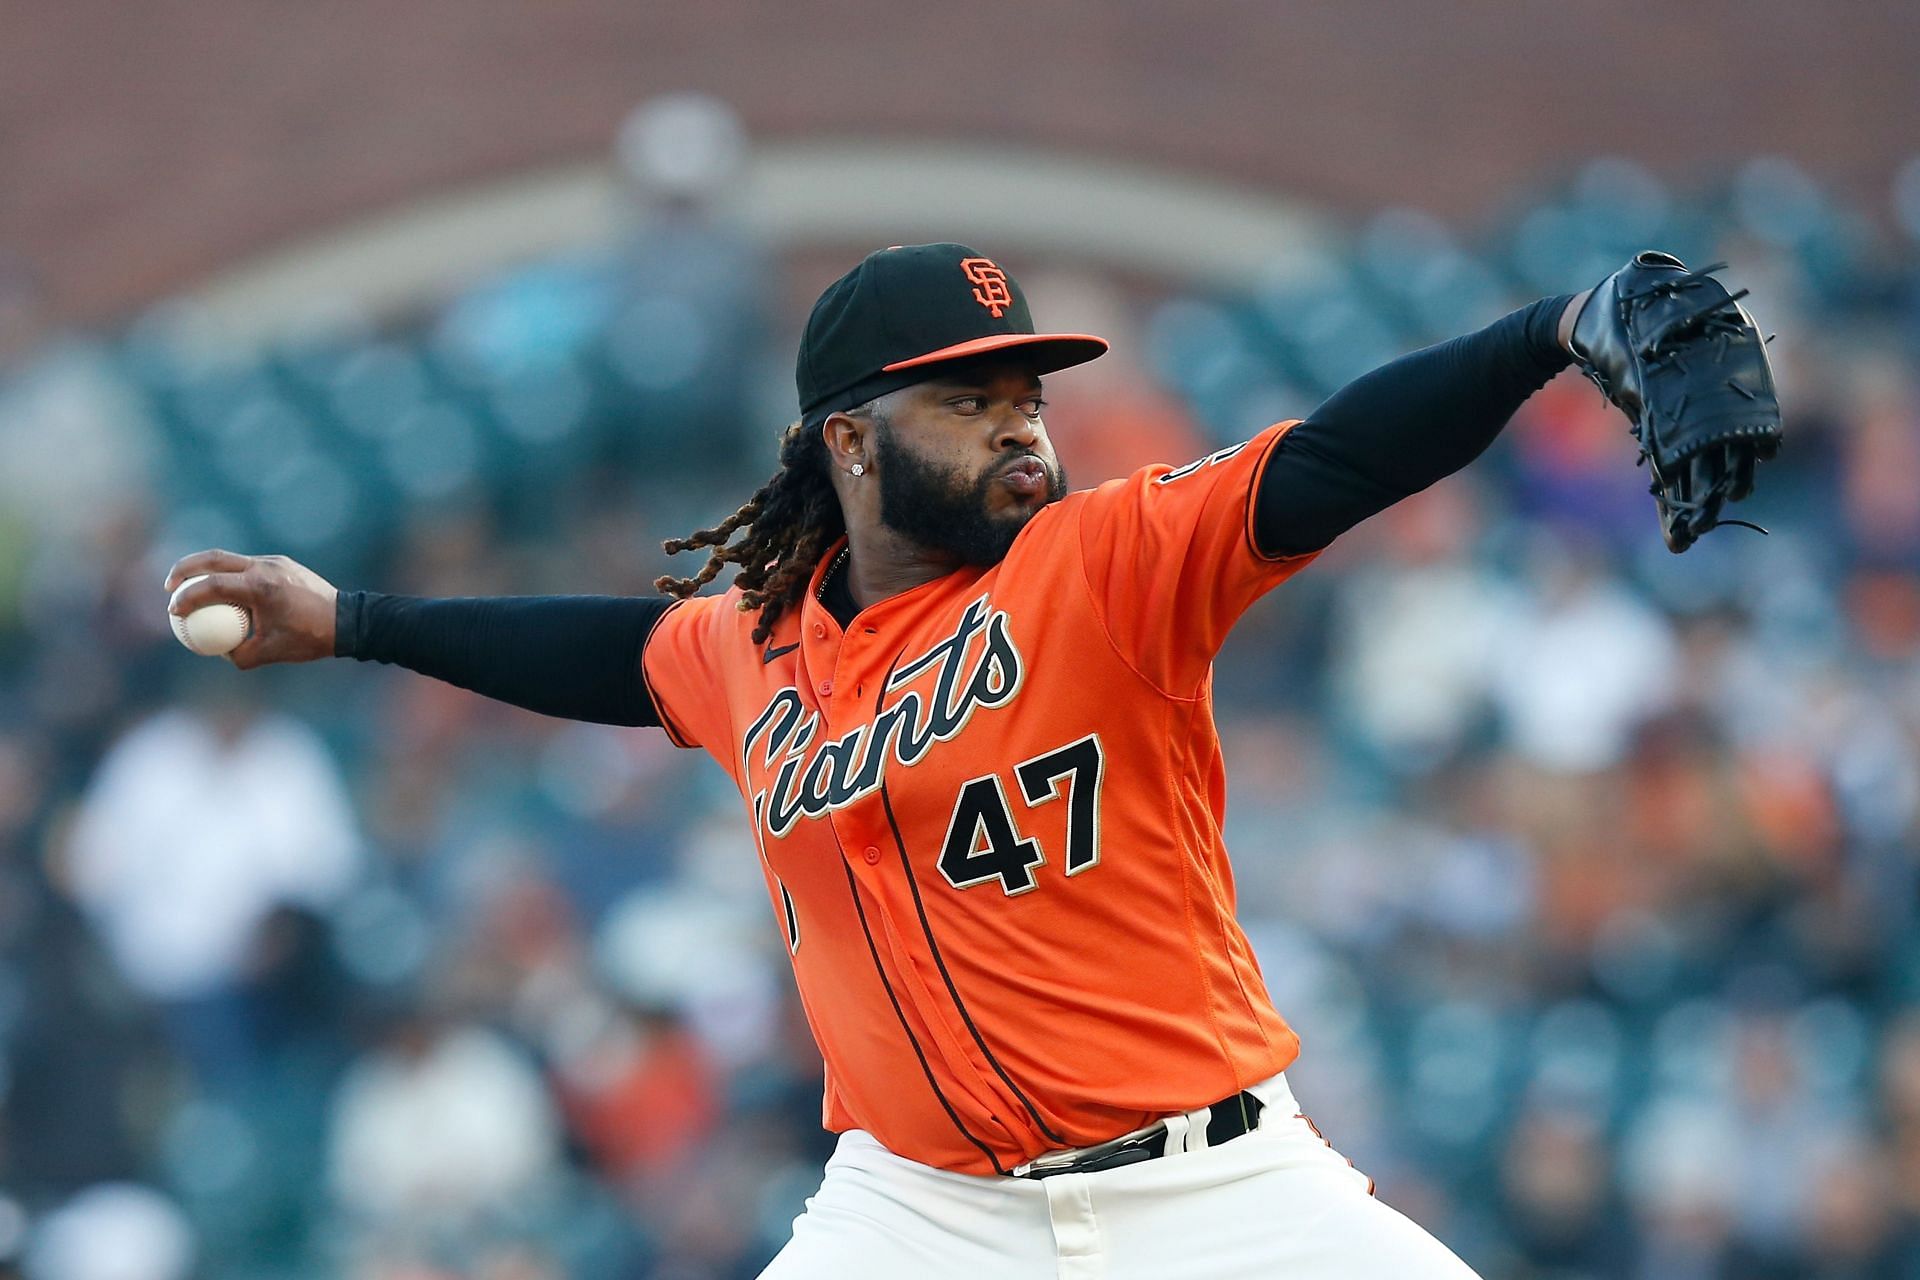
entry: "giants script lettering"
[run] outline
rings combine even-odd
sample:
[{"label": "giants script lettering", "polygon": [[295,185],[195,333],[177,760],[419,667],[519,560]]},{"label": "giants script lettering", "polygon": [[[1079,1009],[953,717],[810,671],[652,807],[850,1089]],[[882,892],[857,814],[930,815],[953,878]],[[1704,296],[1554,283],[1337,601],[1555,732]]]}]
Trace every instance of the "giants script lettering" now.
[{"label": "giants script lettering", "polygon": [[1007,614],[990,608],[984,595],[967,606],[953,634],[921,656],[897,667],[884,693],[890,695],[932,673],[932,689],[911,688],[866,723],[808,753],[819,728],[819,712],[807,712],[795,687],[782,688],[750,725],[740,746],[743,772],[752,770],[756,746],[760,748],[760,766],[773,772],[772,786],[753,795],[752,805],[769,835],[782,838],[801,817],[817,818],[848,805],[880,788],[889,755],[908,768],[923,758],[934,743],[952,739],[960,733],[977,710],[1007,705],[1017,693],[1023,677],[1022,659],[1009,634]]}]

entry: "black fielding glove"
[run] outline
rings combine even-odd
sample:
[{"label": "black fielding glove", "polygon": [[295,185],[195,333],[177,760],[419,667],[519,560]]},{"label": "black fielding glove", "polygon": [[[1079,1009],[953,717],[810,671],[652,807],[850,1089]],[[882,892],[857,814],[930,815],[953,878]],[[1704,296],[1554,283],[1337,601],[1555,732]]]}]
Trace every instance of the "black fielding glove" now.
[{"label": "black fielding glove", "polygon": [[1640,460],[1649,464],[1665,545],[1678,554],[1717,524],[1757,525],[1720,516],[1723,504],[1746,498],[1752,492],[1756,463],[1775,457],[1782,439],[1779,407],[1762,334],[1738,300],[1748,292],[1730,293],[1711,275],[1725,263],[1690,272],[1675,256],[1645,250],[1595,287],[1576,320],[1570,344],[1577,365],[1628,418],[1641,447]]}]

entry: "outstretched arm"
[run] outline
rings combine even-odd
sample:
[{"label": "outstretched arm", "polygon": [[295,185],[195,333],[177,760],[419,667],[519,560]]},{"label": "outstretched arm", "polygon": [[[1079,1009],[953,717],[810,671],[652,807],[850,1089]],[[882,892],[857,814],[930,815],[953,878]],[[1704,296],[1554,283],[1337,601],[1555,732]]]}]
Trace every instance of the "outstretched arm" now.
[{"label": "outstretched arm", "polygon": [[1566,345],[1585,294],[1545,298],[1474,333],[1402,356],[1340,389],[1285,436],[1268,461],[1258,485],[1253,524],[1260,552],[1274,558],[1318,550],[1363,520],[1466,465],[1484,451],[1522,402],[1570,361]]},{"label": "outstretched arm", "polygon": [[631,726],[661,723],[641,673],[641,653],[652,628],[672,602],[667,599],[583,596],[424,599],[367,592],[341,592],[307,568],[281,556],[251,557],[214,549],[182,558],[168,574],[167,589],[198,575],[209,575],[182,592],[169,608],[181,617],[206,604],[226,601],[246,608],[254,619],[251,635],[229,657],[241,668],[338,656],[399,665],[513,705],[562,718]]}]

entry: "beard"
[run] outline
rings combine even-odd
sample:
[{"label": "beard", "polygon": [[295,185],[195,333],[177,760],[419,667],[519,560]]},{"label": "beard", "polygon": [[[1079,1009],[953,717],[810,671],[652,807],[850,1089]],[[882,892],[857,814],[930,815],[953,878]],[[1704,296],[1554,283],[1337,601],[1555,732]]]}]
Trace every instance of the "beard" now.
[{"label": "beard", "polygon": [[[1000,459],[977,475],[931,465],[902,446],[886,420],[876,415],[876,457],[879,467],[882,524],[924,547],[953,556],[965,565],[990,566],[1004,559],[1027,522],[1047,503],[1058,501],[1068,492],[1064,468],[1028,452]],[[1010,464],[1028,458],[1040,461],[1049,476],[1045,502],[1029,510],[994,515],[988,501],[992,487]]]}]

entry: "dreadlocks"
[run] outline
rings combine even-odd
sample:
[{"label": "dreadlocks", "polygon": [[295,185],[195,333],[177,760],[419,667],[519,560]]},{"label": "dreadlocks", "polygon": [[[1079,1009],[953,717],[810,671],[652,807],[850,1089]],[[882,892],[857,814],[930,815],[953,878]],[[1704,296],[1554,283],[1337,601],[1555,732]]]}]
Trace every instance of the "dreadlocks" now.
[{"label": "dreadlocks", "polygon": [[[827,547],[845,531],[844,517],[830,479],[826,446],[821,433],[794,422],[781,434],[780,467],[734,514],[713,527],[662,543],[668,555],[703,547],[713,548],[703,568],[691,579],[664,575],[654,581],[659,591],[683,600],[695,593],[730,563],[741,566],[735,582],[742,592],[741,611],[760,611],[752,642],[764,643],[781,617],[798,598]],[[738,543],[727,544],[743,526],[749,531]]]}]

